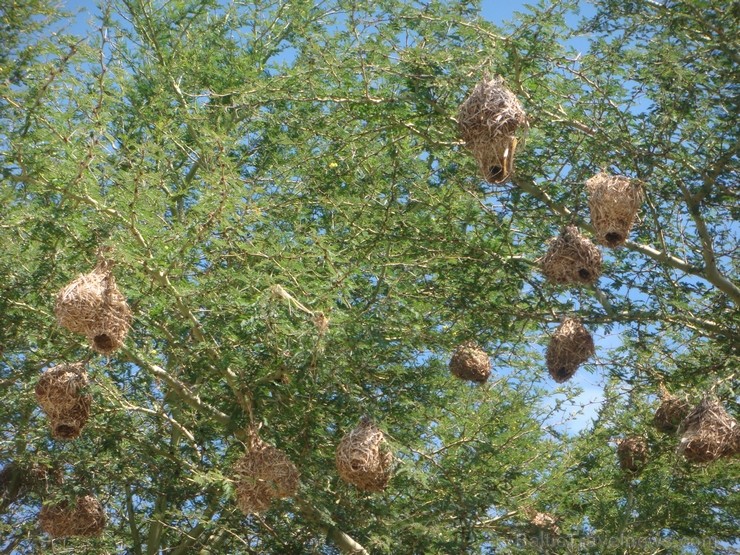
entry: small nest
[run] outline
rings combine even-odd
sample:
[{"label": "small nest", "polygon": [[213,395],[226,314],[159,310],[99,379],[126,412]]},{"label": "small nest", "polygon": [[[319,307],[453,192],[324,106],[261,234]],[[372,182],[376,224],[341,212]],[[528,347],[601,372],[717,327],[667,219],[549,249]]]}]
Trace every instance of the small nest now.
[{"label": "small nest", "polygon": [[258,513],[268,509],[274,500],[293,496],[297,490],[299,482],[299,473],[296,467],[288,458],[282,450],[265,444],[254,432],[250,432],[248,450],[235,464],[233,468],[237,502],[240,509],[246,514]]},{"label": "small nest", "polygon": [[560,535],[560,529],[555,518],[548,513],[534,512],[530,516],[530,521],[533,526],[541,530],[556,536]]},{"label": "small nest", "polygon": [[458,109],[458,125],[462,139],[477,161],[481,172],[485,180],[493,184],[505,182],[513,172],[514,155],[518,142],[516,134],[519,129],[527,129],[527,119],[522,105],[500,76],[480,82]]},{"label": "small nest", "polygon": [[581,234],[575,226],[571,225],[565,227],[558,237],[550,239],[547,253],[538,260],[544,275],[549,282],[556,284],[591,284],[595,282],[601,273],[602,258],[599,249],[587,238]]},{"label": "small nest", "polygon": [[698,406],[694,408],[682,422],[679,429],[682,436],[677,452],[689,461],[697,463],[704,463],[711,462],[721,457],[729,457],[740,453],[740,428],[737,421],[729,415],[719,401],[705,397]]},{"label": "small nest", "polygon": [[50,419],[53,437],[65,440],[73,439],[79,436],[89,417],[92,400],[91,396],[81,393],[88,383],[87,374],[83,363],[74,363],[70,364],[60,364],[46,371],[39,380],[35,388],[35,392],[38,404]]},{"label": "small nest", "polygon": [[487,381],[491,373],[489,355],[473,342],[465,342],[457,347],[453,353],[449,363],[449,367],[452,374],[459,378],[475,382],[482,383]]},{"label": "small nest", "polygon": [[668,393],[664,392],[661,397],[661,403],[654,416],[653,421],[655,428],[664,433],[669,434],[675,434],[680,424],[688,414],[690,410],[690,406],[686,400],[679,398]]},{"label": "small nest", "polygon": [[345,481],[364,491],[373,492],[384,491],[390,479],[393,455],[387,448],[382,431],[378,428],[367,418],[363,417],[358,426],[342,438],[336,450],[336,466],[340,477]]},{"label": "small nest", "polygon": [[640,436],[631,436],[617,441],[617,453],[621,469],[626,472],[637,473],[643,468],[647,461],[648,455],[648,447],[646,439]]},{"label": "small nest", "polygon": [[92,348],[102,354],[111,354],[122,346],[131,324],[131,313],[125,298],[119,290],[110,269],[111,265],[109,261],[101,260],[91,273],[81,275],[65,287],[56,295],[55,312],[58,323],[73,332],[87,336]]},{"label": "small nest", "polygon": [[78,498],[74,507],[70,507],[66,502],[53,506],[43,506],[39,515],[41,529],[54,538],[62,538],[75,536],[80,537],[89,537],[101,535],[106,523],[106,517],[103,507],[95,497],[89,495]]},{"label": "small nest", "polygon": [[566,318],[552,335],[546,354],[546,362],[549,373],[557,383],[563,383],[572,377],[580,365],[586,361],[595,354],[595,348],[592,336],[577,318]]},{"label": "small nest", "polygon": [[611,248],[615,248],[625,243],[643,199],[643,191],[640,183],[623,176],[614,176],[604,173],[599,173],[585,182],[589,198],[589,205],[592,225],[594,226],[596,241]]}]

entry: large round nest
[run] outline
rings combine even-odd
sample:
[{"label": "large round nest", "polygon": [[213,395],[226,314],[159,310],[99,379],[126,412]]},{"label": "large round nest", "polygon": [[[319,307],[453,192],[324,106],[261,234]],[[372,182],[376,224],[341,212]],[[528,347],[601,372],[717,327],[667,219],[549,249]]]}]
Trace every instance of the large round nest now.
[{"label": "large round nest", "polygon": [[452,374],[461,379],[482,383],[487,381],[491,373],[490,362],[488,354],[484,351],[474,342],[465,342],[457,347],[453,353],[449,363],[449,367]]},{"label": "large round nest", "polygon": [[297,490],[299,482],[299,473],[296,467],[282,450],[265,444],[256,434],[251,434],[247,451],[235,464],[233,469],[237,502],[240,509],[246,514],[258,513],[269,509],[273,500],[291,497]]},{"label": "large round nest", "polygon": [[740,430],[737,421],[729,415],[719,401],[706,396],[686,417],[681,424],[679,430],[682,437],[677,451],[689,461],[697,463],[704,463],[711,462],[721,457],[729,457],[740,453]]},{"label": "large round nest", "polygon": [[667,434],[673,434],[677,431],[680,424],[688,414],[690,410],[689,404],[685,399],[681,399],[666,392],[662,394],[661,403],[655,413],[653,420],[654,426],[660,431]]},{"label": "large round nest", "polygon": [[336,466],[340,477],[345,481],[364,491],[375,492],[384,490],[390,480],[393,457],[385,442],[383,432],[364,416],[358,426],[342,438],[336,450]]},{"label": "large round nest", "polygon": [[66,503],[50,506],[46,505],[42,508],[39,515],[41,529],[54,538],[60,538],[76,536],[81,538],[101,535],[106,523],[106,517],[103,507],[95,497],[88,495],[77,499],[73,508]]},{"label": "large round nest", "polygon": [[92,398],[83,392],[88,383],[88,377],[83,363],[71,363],[69,364],[60,364],[46,371],[39,380],[35,388],[36,399],[39,405],[49,418],[51,425],[53,437],[66,440],[75,438],[79,436],[89,417]]},{"label": "large round nest", "polygon": [[609,247],[614,248],[624,244],[634,223],[635,217],[643,199],[643,191],[640,183],[623,176],[613,176],[602,172],[586,181],[586,188],[589,195],[589,206],[592,224],[595,230],[595,237],[596,241]]},{"label": "large round nest", "polygon": [[56,295],[55,312],[58,323],[73,332],[83,334],[87,337],[93,349],[102,354],[109,354],[116,351],[122,346],[131,323],[131,313],[125,298],[118,289],[109,261],[101,260],[90,273],[81,275],[65,287]]},{"label": "large round nest", "polygon": [[507,180],[513,171],[513,162],[518,140],[516,134],[519,129],[527,129],[527,119],[522,105],[500,76],[489,79],[485,79],[478,84],[470,95],[461,105],[458,112],[458,124],[461,136],[476,159],[484,179],[491,183],[501,183]]},{"label": "large round nest", "polygon": [[592,336],[578,318],[566,318],[552,335],[546,353],[546,361],[549,373],[557,383],[563,383],[572,377],[580,365],[588,360],[595,352],[595,346]]},{"label": "large round nest", "polygon": [[595,282],[601,273],[602,258],[599,249],[587,238],[581,234],[575,226],[569,225],[564,228],[558,237],[550,239],[547,253],[538,261],[545,277],[549,282],[560,285],[565,284],[591,284]]},{"label": "large round nest", "polygon": [[617,453],[621,469],[626,472],[636,473],[640,471],[646,463],[648,458],[648,447],[646,439],[640,436],[632,436],[618,440]]}]

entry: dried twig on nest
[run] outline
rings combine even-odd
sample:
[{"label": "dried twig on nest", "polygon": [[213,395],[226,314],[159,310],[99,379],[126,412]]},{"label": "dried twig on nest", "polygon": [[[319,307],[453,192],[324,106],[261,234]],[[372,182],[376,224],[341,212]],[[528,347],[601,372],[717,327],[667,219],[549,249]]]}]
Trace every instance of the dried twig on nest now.
[{"label": "dried twig on nest", "polygon": [[385,489],[390,479],[393,456],[387,447],[382,431],[375,426],[368,418],[363,417],[359,425],[346,435],[342,439],[336,450],[336,464],[339,475],[345,481],[354,485],[359,489],[372,492],[381,491]]},{"label": "dried twig on nest", "polygon": [[594,226],[596,241],[609,247],[614,248],[625,243],[643,199],[643,191],[640,183],[623,176],[613,176],[602,172],[586,181],[586,188],[589,195],[589,205],[592,225]]},{"label": "dried twig on nest", "polygon": [[550,239],[547,253],[537,261],[540,265],[543,273],[547,280],[555,284],[591,284],[595,282],[601,273],[602,258],[599,249],[587,238],[582,235],[575,226],[570,225],[565,227],[558,237]]},{"label": "dried twig on nest", "polygon": [[95,497],[88,495],[77,499],[73,508],[66,503],[62,503],[52,506],[45,505],[41,510],[39,516],[41,529],[54,538],[60,538],[76,536],[81,537],[97,536],[101,534],[106,524],[106,517],[103,507]]},{"label": "dried twig on nest", "polygon": [[73,439],[79,436],[89,417],[92,400],[91,396],[83,393],[84,389],[88,383],[88,377],[83,363],[73,363],[69,364],[60,364],[48,370],[42,375],[37,384],[35,390],[37,401],[50,420],[53,438],[61,439]]},{"label": "dried twig on nest", "polygon": [[580,365],[588,360],[596,352],[592,336],[578,318],[565,318],[552,336],[546,352],[546,361],[549,373],[556,382],[563,383],[572,377]]},{"label": "dried twig on nest", "polygon": [[740,453],[740,431],[737,420],[730,416],[719,401],[706,396],[684,419],[679,428],[679,432],[682,437],[677,451],[691,462],[702,463],[711,462],[721,457],[729,457]]},{"label": "dried twig on nest", "polygon": [[617,453],[621,469],[626,472],[636,473],[642,469],[647,461],[648,455],[648,448],[647,441],[642,436],[631,436],[626,438],[617,440]]},{"label": "dried twig on nest", "polygon": [[458,346],[453,353],[449,363],[449,367],[452,374],[461,379],[482,383],[487,381],[491,373],[490,362],[488,354],[484,351],[474,342],[468,341]]}]

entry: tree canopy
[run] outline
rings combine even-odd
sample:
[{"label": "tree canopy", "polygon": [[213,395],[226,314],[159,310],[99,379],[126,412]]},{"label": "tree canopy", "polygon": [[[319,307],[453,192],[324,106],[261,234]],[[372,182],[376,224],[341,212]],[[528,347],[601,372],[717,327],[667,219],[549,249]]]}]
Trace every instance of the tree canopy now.
[{"label": "tree canopy", "polygon": [[[101,4],[83,32],[72,14],[50,0],[14,0],[0,7],[0,428],[0,549],[5,553],[512,553],[735,553],[739,542],[738,458],[692,465],[676,453],[679,437],[656,430],[652,422],[661,389],[686,398],[692,407],[709,394],[736,417],[740,335],[738,144],[738,8],[720,0],[540,1],[500,27],[483,18],[479,1],[341,0],[113,0]],[[604,271],[594,286],[553,287],[537,267],[550,239],[569,223],[591,235],[585,181],[600,171],[627,176],[645,187],[638,221],[623,248],[602,250]],[[459,135],[456,110],[482,78],[500,74],[525,108],[530,126],[510,180],[496,185],[485,182]],[[104,357],[55,321],[56,292],[95,265],[105,255],[134,318],[123,349]],[[250,443],[250,430],[285,454],[300,473],[298,491],[255,514],[245,515],[234,500],[234,466]],[[33,391],[42,373],[57,364],[84,362],[92,401],[90,419],[77,440],[54,439]],[[365,492],[343,481],[335,469],[335,448],[364,416],[376,423],[393,454],[393,474],[383,492]],[[53,539],[38,527],[41,507],[89,494],[100,500],[109,522],[100,537]],[[596,355],[562,386],[552,382],[543,353],[559,321],[576,315],[594,336]],[[486,384],[471,384],[452,375],[447,364],[456,346],[473,340],[491,356],[492,375]],[[617,441],[632,436],[644,437],[649,453],[641,473],[624,472],[617,461]],[[585,424],[569,411],[587,378],[603,386],[595,418]]]}]

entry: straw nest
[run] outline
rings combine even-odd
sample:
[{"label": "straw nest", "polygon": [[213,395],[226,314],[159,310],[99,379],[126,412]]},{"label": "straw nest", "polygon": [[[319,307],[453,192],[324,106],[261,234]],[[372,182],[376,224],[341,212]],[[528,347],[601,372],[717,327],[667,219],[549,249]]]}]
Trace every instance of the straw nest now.
[{"label": "straw nest", "polygon": [[648,455],[648,447],[646,439],[640,436],[631,436],[629,437],[617,440],[617,453],[621,469],[624,471],[634,473],[638,472],[643,468],[647,461]]},{"label": "straw nest", "polygon": [[247,451],[233,466],[237,505],[246,514],[258,513],[269,509],[274,500],[293,496],[297,490],[299,482],[299,471],[282,450],[265,444],[254,431],[250,433]]},{"label": "straw nest", "polygon": [[589,206],[592,224],[595,230],[595,237],[597,242],[612,248],[617,247],[625,243],[643,199],[643,191],[640,183],[623,176],[614,176],[601,172],[586,181],[586,187],[589,197]]},{"label": "straw nest", "polygon": [[601,273],[602,258],[599,249],[587,238],[581,234],[575,226],[569,225],[564,228],[559,236],[548,241],[549,247],[546,253],[538,262],[546,279],[555,284],[591,284],[595,282]]},{"label": "straw nest", "polygon": [[515,152],[518,142],[517,131],[527,129],[527,119],[522,105],[500,76],[489,80],[485,79],[478,84],[470,95],[461,105],[458,112],[458,124],[461,136],[478,163],[481,172],[485,180],[491,183],[501,183],[507,180],[512,173]]},{"label": "straw nest", "polygon": [[29,491],[40,493],[46,492],[50,483],[60,485],[63,481],[63,475],[60,469],[44,464],[36,463],[21,465],[11,462],[3,467],[0,471],[0,500],[10,503],[23,496]]},{"label": "straw nest", "polygon": [[740,453],[740,427],[735,419],[729,415],[719,401],[706,397],[684,419],[679,428],[681,436],[678,452],[689,461],[699,463],[711,462],[721,457],[729,457]]},{"label": "straw nest", "polygon": [[383,432],[364,416],[358,426],[342,438],[336,450],[336,466],[340,477],[345,481],[364,491],[373,492],[382,491],[386,488],[391,476],[393,457],[385,442]]},{"label": "straw nest", "polygon": [[546,363],[550,374],[557,383],[563,383],[572,377],[580,365],[586,361],[595,354],[595,348],[592,336],[578,318],[566,318],[552,335],[546,353]]},{"label": "straw nest", "polygon": [[473,342],[465,342],[457,347],[453,353],[449,363],[449,367],[452,374],[461,379],[482,383],[487,381],[491,373],[489,355]]},{"label": "straw nest", "polygon": [[673,434],[677,431],[679,426],[690,411],[690,407],[687,401],[672,395],[666,391],[661,391],[661,403],[655,413],[653,420],[654,427],[665,434]]},{"label": "straw nest", "polygon": [[39,516],[41,529],[54,538],[60,538],[76,536],[81,537],[97,536],[101,534],[106,524],[106,517],[103,507],[95,497],[88,495],[77,499],[73,508],[66,503],[61,503],[57,505],[42,507]]},{"label": "straw nest", "polygon": [[535,527],[541,530],[556,536],[560,535],[560,529],[555,518],[551,515],[547,513],[532,511],[529,516],[531,524]]},{"label": "straw nest", "polygon": [[88,419],[92,400],[90,395],[82,393],[88,382],[88,377],[83,363],[72,363],[70,364],[60,364],[46,371],[39,380],[35,388],[36,399],[39,405],[49,418],[51,425],[53,437],[66,440],[77,438]]},{"label": "straw nest", "polygon": [[81,275],[62,289],[56,296],[55,313],[58,323],[73,332],[85,335],[90,342],[92,348],[102,354],[109,354],[117,350],[122,346],[131,324],[131,313],[125,298],[119,290],[111,271],[110,261],[101,260],[90,273]]}]

